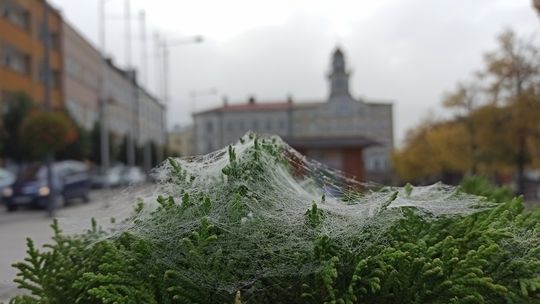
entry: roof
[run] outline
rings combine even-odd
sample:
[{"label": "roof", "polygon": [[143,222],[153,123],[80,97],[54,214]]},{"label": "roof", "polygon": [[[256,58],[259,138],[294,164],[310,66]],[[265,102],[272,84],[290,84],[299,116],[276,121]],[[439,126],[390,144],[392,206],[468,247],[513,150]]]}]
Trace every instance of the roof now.
[{"label": "roof", "polygon": [[141,92],[143,93],[151,100],[155,103],[162,108],[165,108],[166,106],[165,104],[161,102],[159,98],[158,98],[152,94],[146,89],[140,85],[136,82],[135,84],[137,89]]},{"label": "roof", "polygon": [[314,106],[323,102],[306,102],[294,103],[287,101],[279,101],[277,102],[260,102],[250,103],[230,104],[195,113],[192,115],[197,115],[211,113],[235,112],[252,111],[260,111],[283,110],[293,108],[310,106]]},{"label": "roof", "polygon": [[320,136],[316,137],[301,137],[283,138],[290,146],[297,148],[351,148],[366,147],[370,146],[379,145],[379,143],[363,136]]},{"label": "roof", "polygon": [[[307,108],[316,106],[326,103],[323,101],[296,102],[286,101],[275,101],[273,102],[252,102],[254,103],[247,102],[231,104],[224,105],[199,112],[193,113],[193,117],[194,116],[205,114],[215,113],[234,112],[265,111],[280,110],[292,109]],[[390,101],[373,102],[367,101],[361,101],[371,106],[392,106],[392,102]]]}]

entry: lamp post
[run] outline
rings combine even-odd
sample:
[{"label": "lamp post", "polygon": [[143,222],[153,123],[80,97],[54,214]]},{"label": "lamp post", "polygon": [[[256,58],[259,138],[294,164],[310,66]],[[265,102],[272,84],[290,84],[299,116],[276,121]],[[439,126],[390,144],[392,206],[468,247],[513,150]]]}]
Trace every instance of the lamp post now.
[{"label": "lamp post", "polygon": [[[44,1],[43,17],[44,21],[43,32],[44,62],[43,68],[44,92],[44,107],[45,111],[50,112],[52,111],[51,91],[51,79],[50,56],[51,41],[49,25],[49,20],[50,8],[48,2]],[[53,168],[54,157],[53,152],[49,152],[46,156],[45,162],[47,170],[47,183],[50,190],[48,199],[47,208],[48,214],[50,217],[54,217],[57,203],[57,195],[54,181]]]},{"label": "lamp post", "polygon": [[[100,73],[101,75],[99,83],[99,95],[100,131],[100,149],[101,171],[104,181],[103,185],[106,190],[108,190],[109,186],[107,182],[106,175],[110,165],[109,143],[108,124],[106,117],[107,115],[107,109],[106,111],[107,104],[105,90],[105,80],[107,68],[106,66],[107,62],[103,62]],[[99,34],[100,46],[103,60],[105,60],[106,54],[106,42],[105,19],[105,8],[106,0],[100,0],[98,9],[99,11]],[[104,203],[108,208],[108,202]]]},{"label": "lamp post", "polygon": [[208,88],[210,89],[202,90],[195,90],[191,91],[189,95],[190,99],[190,107],[189,111],[193,114],[196,111],[195,104],[197,98],[207,96],[214,96],[218,94],[218,90],[215,88]]},{"label": "lamp post", "polygon": [[[105,92],[107,67],[105,62],[102,68],[100,85],[99,108],[101,121],[100,122],[100,142],[101,170],[103,175],[105,176],[110,166],[110,155],[109,147],[110,141],[108,132],[107,109],[106,93]],[[125,0],[124,14],[126,38],[125,51],[126,49],[126,65],[128,69],[131,68],[131,15],[130,0]],[[98,11],[99,9],[99,37],[102,56],[106,58],[106,32],[105,28],[106,16],[106,10],[105,5],[109,0],[99,0]],[[129,165],[134,165],[135,159],[135,146],[133,130],[139,129],[137,127],[131,129],[127,135],[128,143],[126,148],[127,158]],[[137,94],[135,91],[132,97],[136,100]],[[104,187],[108,187],[107,182]],[[138,110],[132,111],[137,113]]]},{"label": "lamp post", "polygon": [[[188,37],[178,39],[158,41],[158,48],[162,51],[163,77],[163,103],[162,120],[162,124],[163,150],[167,145],[167,121],[166,112],[169,99],[169,49],[175,47],[188,44],[192,44],[199,43],[203,42],[204,38],[199,35]],[[161,161],[163,158],[162,154]]]}]

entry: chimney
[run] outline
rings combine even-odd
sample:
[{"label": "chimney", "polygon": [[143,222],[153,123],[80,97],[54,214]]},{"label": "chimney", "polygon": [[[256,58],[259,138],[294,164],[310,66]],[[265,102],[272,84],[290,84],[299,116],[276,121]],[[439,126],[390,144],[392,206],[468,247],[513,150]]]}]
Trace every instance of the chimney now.
[{"label": "chimney", "polygon": [[248,104],[250,105],[254,105],[256,101],[254,96],[250,96],[248,100]]},{"label": "chimney", "polygon": [[127,69],[125,72],[125,74],[128,80],[135,84],[137,83],[137,71],[134,69]]},{"label": "chimney", "polygon": [[228,99],[227,95],[223,95],[222,100],[223,103],[223,107],[227,107],[228,105]]},{"label": "chimney", "polygon": [[292,104],[293,102],[293,98],[292,94],[289,93],[287,96],[287,102],[288,104]]}]

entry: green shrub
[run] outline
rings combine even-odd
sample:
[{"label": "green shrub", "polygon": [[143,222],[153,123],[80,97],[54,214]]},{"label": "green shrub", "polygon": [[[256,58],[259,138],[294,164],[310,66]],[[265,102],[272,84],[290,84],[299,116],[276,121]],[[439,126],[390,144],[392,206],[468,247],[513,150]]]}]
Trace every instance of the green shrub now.
[{"label": "green shrub", "polygon": [[171,160],[160,170],[162,182],[156,204],[140,204],[133,215],[109,231],[100,230],[93,221],[92,229],[80,235],[63,235],[55,223],[53,243],[40,252],[28,240],[28,258],[14,265],[20,271],[15,282],[32,294],[13,298],[12,303],[397,303],[531,303],[540,301],[540,210],[524,213],[521,199],[504,200],[496,204],[440,184],[426,187],[385,188],[375,191],[304,159],[276,138],[258,138],[251,134],[226,150],[188,160]]},{"label": "green shrub", "polygon": [[497,202],[502,202],[510,200],[512,197],[512,192],[509,188],[505,187],[498,187],[491,183],[486,177],[480,176],[471,176],[463,179],[460,185],[461,188],[464,192],[485,197],[492,201]]}]

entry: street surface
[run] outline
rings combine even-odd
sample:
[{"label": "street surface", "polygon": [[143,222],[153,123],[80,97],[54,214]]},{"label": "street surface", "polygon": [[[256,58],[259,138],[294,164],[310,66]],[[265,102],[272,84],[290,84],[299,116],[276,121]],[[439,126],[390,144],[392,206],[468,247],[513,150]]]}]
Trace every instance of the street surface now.
[{"label": "street surface", "polygon": [[[7,303],[10,298],[20,293],[13,281],[18,271],[10,265],[16,262],[21,261],[26,257],[26,238],[32,238],[39,249],[42,245],[49,242],[52,235],[51,225],[52,219],[48,217],[46,210],[37,210],[26,208],[22,208],[14,212],[8,213],[2,204],[0,208],[0,303]],[[153,199],[154,185],[149,185],[110,190],[95,190],[90,193],[91,200],[88,204],[80,201],[74,201],[68,206],[57,211],[55,216],[59,221],[61,229],[67,233],[77,233],[87,230],[90,226],[91,218],[96,218],[99,223],[107,224],[113,216],[117,221],[130,214],[138,198],[143,198],[146,203]]]}]

